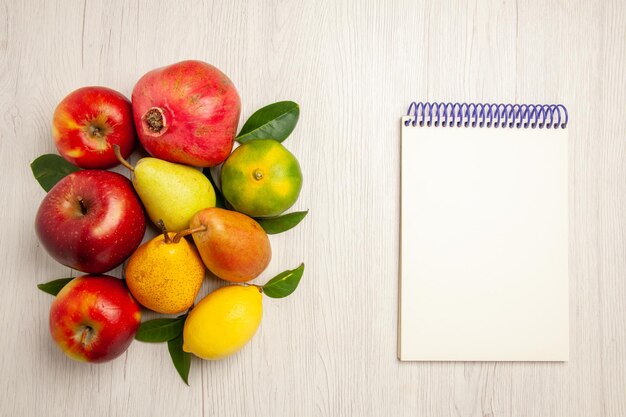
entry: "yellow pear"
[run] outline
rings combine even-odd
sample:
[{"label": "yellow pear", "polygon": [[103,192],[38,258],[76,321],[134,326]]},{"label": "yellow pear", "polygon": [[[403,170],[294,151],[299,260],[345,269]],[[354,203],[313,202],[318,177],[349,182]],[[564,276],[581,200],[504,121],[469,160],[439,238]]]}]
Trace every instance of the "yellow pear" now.
[{"label": "yellow pear", "polygon": [[215,206],[216,200],[215,192],[209,180],[202,172],[195,168],[150,157],[140,159],[133,168],[120,154],[118,158],[123,165],[133,171],[132,183],[144,206],[152,222],[157,224],[161,219],[169,232],[178,232],[187,228],[192,217],[195,213],[202,209]]},{"label": "yellow pear", "polygon": [[147,308],[160,313],[169,314],[179,313],[191,307],[200,289],[205,273],[205,267],[196,249],[185,239],[173,233],[164,233],[141,245],[131,256],[128,261],[125,272],[126,283],[130,291],[137,301]]}]

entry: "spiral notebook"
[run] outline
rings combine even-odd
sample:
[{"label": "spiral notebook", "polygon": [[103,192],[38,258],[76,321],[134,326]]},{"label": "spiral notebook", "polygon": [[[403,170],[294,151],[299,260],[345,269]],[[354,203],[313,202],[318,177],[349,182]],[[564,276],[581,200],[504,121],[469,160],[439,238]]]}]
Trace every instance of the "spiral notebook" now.
[{"label": "spiral notebook", "polygon": [[398,355],[401,361],[567,361],[569,353],[568,294],[568,113],[563,105],[526,105],[431,103],[411,103],[406,117],[402,117],[401,160],[401,245]]}]

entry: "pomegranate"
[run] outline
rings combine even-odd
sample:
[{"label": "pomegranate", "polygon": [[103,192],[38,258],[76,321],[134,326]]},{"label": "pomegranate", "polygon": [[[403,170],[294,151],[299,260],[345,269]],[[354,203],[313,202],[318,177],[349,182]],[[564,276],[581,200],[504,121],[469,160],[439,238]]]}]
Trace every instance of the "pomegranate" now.
[{"label": "pomegranate", "polygon": [[200,61],[188,60],[150,71],[139,80],[133,89],[132,96],[133,115],[141,144],[152,156],[172,162],[201,167],[211,167],[222,163],[231,152],[237,129],[240,113],[240,97],[231,80],[218,69],[211,65]]}]

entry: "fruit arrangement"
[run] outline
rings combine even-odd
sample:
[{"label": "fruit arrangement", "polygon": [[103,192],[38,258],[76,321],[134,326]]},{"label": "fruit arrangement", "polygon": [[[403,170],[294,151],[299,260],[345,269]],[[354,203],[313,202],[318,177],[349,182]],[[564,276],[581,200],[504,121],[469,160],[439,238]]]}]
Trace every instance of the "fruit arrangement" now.
[{"label": "fruit arrangement", "polygon": [[[240,350],[251,340],[261,323],[263,295],[277,299],[290,295],[298,287],[305,264],[277,275],[263,285],[248,283],[261,275],[271,261],[272,253],[269,235],[284,232],[296,226],[309,212],[284,213],[297,201],[302,185],[302,173],[297,159],[281,144],[295,128],[299,115],[298,104],[288,101],[274,103],[254,112],[237,134],[241,99],[231,80],[217,68],[201,61],[185,61],[150,71],[137,81],[130,101],[123,95],[106,87],[83,87],[69,94],[56,106],[51,129],[59,154],[42,155],[30,165],[36,179],[47,193],[36,214],[35,229],[43,248],[59,263],[85,273],[75,278],[61,278],[37,286],[41,290],[56,296],[50,308],[49,325],[52,339],[70,358],[93,363],[104,362],[120,356],[134,339],[144,342],[166,342],[176,370],[187,384],[192,354],[206,360],[222,359]],[[230,283],[197,300],[207,270],[216,278]],[[140,159],[133,165],[128,161],[138,142],[150,156]],[[163,317],[141,322],[142,308],[177,317]],[[103,274],[125,263],[123,279]],[[128,169],[129,177],[106,170],[120,164]],[[142,243],[152,226],[159,233]],[[221,188],[217,187],[211,169],[219,174]]]}]

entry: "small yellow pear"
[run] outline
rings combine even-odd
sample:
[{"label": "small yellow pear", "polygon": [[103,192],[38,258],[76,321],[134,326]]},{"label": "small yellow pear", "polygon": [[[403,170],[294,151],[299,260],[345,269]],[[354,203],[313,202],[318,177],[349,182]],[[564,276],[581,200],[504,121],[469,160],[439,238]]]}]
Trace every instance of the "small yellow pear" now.
[{"label": "small yellow pear", "polygon": [[132,181],[135,189],[146,209],[148,216],[156,224],[159,220],[163,221],[168,231],[173,232],[181,231],[187,228],[190,220],[195,213],[202,209],[215,206],[216,200],[215,192],[210,182],[204,174],[195,168],[150,157],[139,159],[134,168],[134,173]]},{"label": "small yellow pear", "polygon": [[192,216],[198,211],[208,207],[215,207],[215,190],[206,176],[195,168],[154,158],[142,158],[136,163],[133,178],[133,184],[151,220],[155,223],[162,219],[169,232],[179,232],[187,228]]},{"label": "small yellow pear", "polygon": [[202,172],[195,168],[150,157],[140,159],[134,167],[122,157],[119,145],[114,145],[114,153],[121,164],[133,172],[132,183],[144,206],[150,219],[156,224],[163,223],[169,232],[177,232],[187,229],[193,215],[204,208],[215,207],[216,197],[213,187],[208,179]]},{"label": "small yellow pear", "polygon": [[196,249],[184,237],[177,240],[174,233],[162,234],[143,244],[132,254],[128,261],[125,272],[126,283],[130,291],[137,301],[147,308],[160,313],[171,314],[183,312],[193,304],[201,286],[205,273],[205,267]]}]

